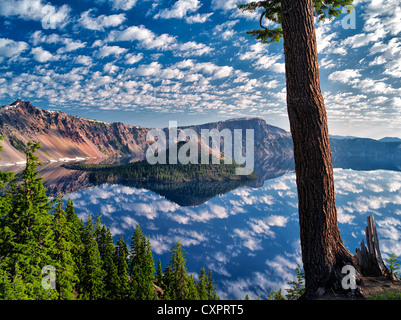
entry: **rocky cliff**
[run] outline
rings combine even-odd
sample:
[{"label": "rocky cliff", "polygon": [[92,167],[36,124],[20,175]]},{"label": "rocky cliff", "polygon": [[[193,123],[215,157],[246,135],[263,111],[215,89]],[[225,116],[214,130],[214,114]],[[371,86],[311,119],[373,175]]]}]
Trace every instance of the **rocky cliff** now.
[{"label": "rocky cliff", "polygon": [[[136,126],[128,126],[121,123],[108,123],[72,116],[60,111],[49,111],[36,108],[29,102],[18,100],[13,103],[0,108],[0,135],[4,135],[4,141],[0,144],[4,147],[0,155],[0,165],[21,163],[25,162],[24,145],[31,139],[41,143],[42,147],[37,154],[42,162],[55,162],[79,159],[91,159],[116,161],[120,158],[127,157],[135,160],[144,159],[146,150],[149,144],[146,140],[146,135],[149,129]],[[243,118],[187,127],[200,134],[201,129],[215,129],[219,130],[228,129],[232,132],[236,129],[253,129],[255,140],[255,160],[256,166],[267,163],[267,159],[283,155],[292,157],[292,148],[290,134],[279,128],[269,125],[261,118]],[[245,131],[243,131],[243,146],[245,149]],[[221,143],[221,152],[225,144]],[[165,129],[167,138],[169,132]]]},{"label": "rocky cliff", "polygon": [[48,162],[67,161],[73,159],[102,159],[117,158],[129,155],[133,157],[142,158],[147,147],[146,136],[148,129],[134,126],[127,126],[121,123],[105,123],[68,115],[61,111],[52,112],[36,108],[29,102],[18,100],[10,105],[3,106],[0,110],[0,135],[4,135],[4,141],[0,144],[4,147],[0,155],[0,165],[17,164],[25,162],[24,145],[31,139],[41,143],[42,147],[37,154],[42,162]]}]

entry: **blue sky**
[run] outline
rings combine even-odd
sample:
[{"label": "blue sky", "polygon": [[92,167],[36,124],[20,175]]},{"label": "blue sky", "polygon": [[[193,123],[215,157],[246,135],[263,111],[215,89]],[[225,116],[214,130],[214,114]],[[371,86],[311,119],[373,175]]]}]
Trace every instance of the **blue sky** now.
[{"label": "blue sky", "polygon": [[[119,121],[127,124],[151,127],[167,127],[169,120],[175,120],[180,125],[194,124],[239,117],[262,117],[270,124],[289,129],[285,103],[285,85],[283,44],[262,45],[246,34],[246,30],[258,27],[258,14],[243,14],[235,6],[248,0],[156,0],[81,0],[77,1],[21,0],[0,0],[0,105],[9,104],[18,98],[31,101],[37,107],[110,122]],[[331,134],[378,138],[389,136],[401,136],[401,0],[356,0],[355,5],[355,28],[343,28],[353,21],[345,13],[339,18],[323,24],[316,23],[317,31],[322,91],[325,99]]]}]

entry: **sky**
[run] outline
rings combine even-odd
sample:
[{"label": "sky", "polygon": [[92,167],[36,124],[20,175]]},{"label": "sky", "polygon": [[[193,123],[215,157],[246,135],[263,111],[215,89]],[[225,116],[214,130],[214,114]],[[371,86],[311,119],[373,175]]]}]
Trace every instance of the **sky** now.
[{"label": "sky", "polygon": [[[242,117],[261,117],[269,124],[289,130],[286,101],[283,42],[265,45],[246,34],[247,30],[259,28],[259,13],[242,13],[236,6],[250,0],[71,0],[0,0],[0,105],[10,104],[17,99],[30,100],[35,107],[51,110],[61,110],[69,114],[97,120],[149,127],[167,127],[169,121],[177,121],[179,125],[197,124]],[[401,0],[355,0],[352,15],[345,12],[338,18],[324,23],[316,22],[322,92],[325,100],[330,134],[348,135],[378,139],[386,136],[401,137]]]}]

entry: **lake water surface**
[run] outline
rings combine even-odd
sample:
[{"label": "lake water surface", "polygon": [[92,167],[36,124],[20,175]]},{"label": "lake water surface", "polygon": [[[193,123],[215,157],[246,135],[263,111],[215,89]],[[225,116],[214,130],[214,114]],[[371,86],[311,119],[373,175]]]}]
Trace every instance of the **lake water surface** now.
[{"label": "lake water surface", "polygon": [[[102,214],[104,224],[110,228],[116,240],[122,235],[129,242],[135,227],[139,223],[144,233],[150,237],[155,263],[161,258],[163,269],[167,266],[172,246],[179,240],[184,245],[188,271],[197,276],[202,267],[212,270],[218,295],[223,299],[243,299],[247,293],[251,299],[256,299],[259,293],[264,299],[271,290],[288,287],[287,282],[295,280],[295,269],[301,261],[295,173],[288,173],[279,177],[265,181],[260,188],[242,187],[214,197],[199,205],[181,206],[159,194],[146,189],[117,185],[103,185],[68,194],[65,198],[71,197],[74,202],[77,214],[85,219],[91,214]],[[401,172],[381,170],[369,171],[359,171],[348,169],[334,169],[339,227],[347,248],[353,253],[365,236],[366,217],[373,213],[375,217],[383,258],[387,258],[392,252],[401,257]]]}]

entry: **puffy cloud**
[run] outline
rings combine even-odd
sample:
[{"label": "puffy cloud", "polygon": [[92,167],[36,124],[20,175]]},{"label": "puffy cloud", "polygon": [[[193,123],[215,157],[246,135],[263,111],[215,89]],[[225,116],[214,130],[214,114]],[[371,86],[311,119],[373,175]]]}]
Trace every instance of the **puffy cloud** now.
[{"label": "puffy cloud", "polygon": [[234,36],[235,32],[232,28],[238,23],[239,23],[239,20],[231,20],[229,21],[228,21],[216,26],[213,30],[213,35],[220,37],[224,40],[228,40],[232,38]]},{"label": "puffy cloud", "polygon": [[268,47],[264,44],[258,42],[250,46],[250,48],[246,52],[239,55],[239,60],[252,60],[257,70],[258,69],[268,69],[278,73],[284,73],[284,64],[277,62],[282,58],[281,54],[269,54]]},{"label": "puffy cloud", "polygon": [[143,59],[143,53],[139,53],[135,55],[130,53],[125,56],[126,61],[125,59],[126,64],[134,64],[138,62]]},{"label": "puffy cloud", "polygon": [[93,61],[93,59],[91,57],[83,55],[77,55],[79,56],[75,56],[73,62],[79,64],[88,66],[92,65]]},{"label": "puffy cloud", "polygon": [[212,0],[212,7],[214,10],[218,10],[218,9],[226,11],[236,9],[238,5],[238,4],[247,2],[248,1],[232,0]]},{"label": "puffy cloud", "polygon": [[53,34],[46,35],[40,30],[33,32],[30,38],[31,42],[36,46],[42,43],[54,45],[55,44],[63,44],[65,47],[60,47],[57,51],[57,53],[61,53],[70,52],[86,47],[86,42],[82,42],[79,40],[74,40],[68,37],[63,37],[56,33],[51,33]]},{"label": "puffy cloud", "polygon": [[156,18],[160,18],[167,19],[176,18],[180,19],[184,18],[187,14],[188,13],[195,12],[199,9],[201,5],[199,0],[179,0],[174,3],[174,4],[172,8],[168,9],[167,8],[162,10],[153,17]]},{"label": "puffy cloud", "polygon": [[43,3],[42,0],[0,0],[0,16],[4,16],[7,17],[11,16],[15,16],[22,19],[27,20],[41,21],[44,28],[48,29],[61,28],[65,26],[69,21],[70,17],[69,16],[71,10],[69,6],[65,5],[58,8],[52,5]]},{"label": "puffy cloud", "polygon": [[11,39],[1,38],[0,39],[0,62],[1,62],[6,58],[14,58],[18,57],[21,53],[29,48],[29,46],[26,42],[20,41],[15,41]]},{"label": "puffy cloud", "polygon": [[200,56],[209,54],[212,50],[212,48],[202,43],[198,43],[194,41],[191,41],[180,44],[178,44],[174,46],[172,46],[172,49],[176,52],[177,56],[187,57],[196,56]]},{"label": "puffy cloud", "polygon": [[103,58],[107,57],[111,55],[117,56],[122,54],[128,51],[127,49],[119,47],[120,46],[106,46],[108,45],[101,47],[98,51],[97,55],[99,58]]},{"label": "puffy cloud", "polygon": [[31,52],[33,55],[35,60],[43,63],[51,61],[56,60],[59,58],[48,51],[45,50],[41,47],[36,47],[32,49]]},{"label": "puffy cloud", "polygon": [[176,42],[176,38],[167,34],[163,34],[159,36],[155,35],[152,31],[142,25],[140,26],[132,26],[122,31],[114,31],[110,33],[108,40],[111,41],[139,41],[139,46],[148,49],[159,49],[163,50],[168,48],[168,46]]},{"label": "puffy cloud", "polygon": [[178,229],[170,229],[166,235],[161,235],[151,236],[150,239],[152,250],[157,254],[162,254],[168,251],[179,241],[181,242],[184,247],[192,246],[195,245],[199,245],[200,243],[207,242],[208,238],[204,235],[206,234],[196,231],[191,230],[176,228]]},{"label": "puffy cloud", "polygon": [[96,17],[92,17],[91,14],[95,9],[90,9],[90,10],[83,12],[80,17],[78,21],[84,28],[92,30],[96,30],[101,31],[109,27],[115,27],[121,25],[126,19],[125,14],[102,15]]},{"label": "puffy cloud", "polygon": [[168,34],[157,35],[153,32],[142,25],[140,26],[132,26],[120,31],[111,31],[106,41],[112,42],[117,41],[138,41],[138,48],[144,48],[148,50],[156,49],[157,50],[169,50],[174,51],[177,56],[189,57],[190,56],[199,56],[210,53],[212,49],[208,46],[202,43],[198,43],[194,41],[179,43],[176,38]]},{"label": "puffy cloud", "polygon": [[344,70],[336,71],[330,74],[331,75],[327,78],[330,80],[335,81],[339,81],[343,83],[347,83],[352,82],[356,79],[354,78],[360,78],[361,76],[360,69],[346,69]]},{"label": "puffy cloud", "polygon": [[147,77],[152,76],[156,76],[160,74],[162,67],[162,66],[160,63],[156,62],[152,62],[151,64],[147,65],[141,65],[138,67],[134,69],[131,69],[130,68],[129,73],[137,76]]},{"label": "puffy cloud", "polygon": [[138,0],[96,0],[94,1],[100,4],[107,3],[111,6],[111,8],[114,10],[122,10],[127,11],[131,9],[136,5],[137,1]]},{"label": "puffy cloud", "polygon": [[199,13],[197,14],[185,17],[185,21],[190,24],[197,23],[204,23],[209,20],[210,16],[214,14],[212,13],[210,13],[200,14]]}]

